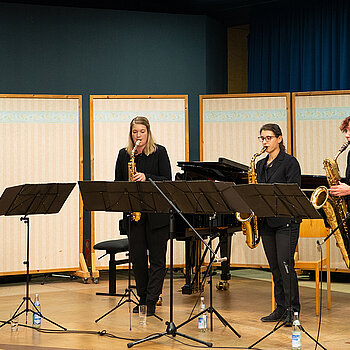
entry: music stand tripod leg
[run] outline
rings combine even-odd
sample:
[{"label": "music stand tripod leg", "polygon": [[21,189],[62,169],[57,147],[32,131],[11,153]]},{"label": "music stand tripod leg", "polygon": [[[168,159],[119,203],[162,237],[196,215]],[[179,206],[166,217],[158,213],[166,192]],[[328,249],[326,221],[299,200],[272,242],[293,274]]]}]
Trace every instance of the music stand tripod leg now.
[{"label": "music stand tripod leg", "polygon": [[[289,224],[289,247],[288,252],[289,250],[288,264],[285,262],[283,262],[287,273],[289,278],[289,300],[288,302],[289,304],[287,308],[275,326],[274,329],[265,335],[253,344],[248,347],[249,349],[256,345],[276,331],[283,326],[284,326],[293,319],[292,316],[293,314],[291,298],[292,293],[291,274],[291,270],[290,268],[292,259],[291,244],[292,246],[291,240],[292,242],[291,236],[292,238],[292,226],[293,225]],[[309,334],[306,332],[304,328],[300,324],[299,328],[306,334],[317,344],[321,347],[326,350],[320,343]],[[284,320],[280,325],[279,323],[284,319]]]},{"label": "music stand tripod leg", "polygon": [[[129,303],[129,313],[130,331],[131,329],[131,308],[130,303],[132,303],[136,305],[138,305],[139,300],[138,298],[132,289],[131,284],[131,262],[130,251],[128,254],[128,285],[117,304],[117,305],[107,312],[94,321],[96,323],[106,316],[126,303]],[[128,228],[130,234],[131,224],[131,216],[132,215],[128,214]],[[154,314],[155,317],[162,321],[162,318]],[[132,299],[132,295],[136,298],[137,302]]]},{"label": "music stand tripod leg", "polygon": [[[26,226],[26,236],[27,242],[26,257],[26,261],[22,262],[26,265],[26,295],[20,304],[11,318],[3,323],[0,328],[6,324],[8,324],[16,317],[18,317],[24,313],[26,314],[26,325],[28,321],[28,312],[35,313],[37,312],[42,318],[49,322],[66,331],[68,330],[64,327],[44,316],[37,308],[34,304],[29,295],[29,261],[30,253],[29,255],[30,250],[29,246],[30,238],[30,232],[29,217],[25,216],[20,218],[20,221],[23,221]],[[25,309],[20,312],[18,312],[24,303],[25,303]],[[36,312],[29,308],[29,301],[36,311]]]},{"label": "music stand tripod leg", "polygon": [[[213,306],[212,288],[213,284],[212,275],[212,266],[215,259],[215,255],[217,252],[219,248],[219,246],[217,246],[214,252],[215,254],[211,253],[210,261],[207,269],[206,272],[209,271],[209,288],[210,297],[209,299],[210,303],[209,307],[201,311],[197,314],[193,316],[178,326],[178,328],[179,328],[197,318],[204,313],[207,312],[210,314],[210,318],[211,322],[210,326],[210,330],[213,331],[213,313],[217,316],[221,323],[226,327],[226,326],[240,338],[241,336],[228,322]],[[205,274],[202,281],[202,286],[205,282],[205,280],[206,276]],[[211,242],[212,238],[210,238],[209,243],[210,248],[211,246]]]},{"label": "music stand tripod leg", "polygon": [[292,232],[291,223],[286,226],[289,227],[289,232],[288,237],[289,235],[288,246],[288,263],[285,261],[283,261],[284,267],[288,276],[289,282],[289,287],[288,285],[289,293],[288,302],[288,306],[281,317],[277,322],[273,330],[266,334],[253,344],[247,348],[251,348],[265,339],[279,329],[284,326],[293,319],[292,317],[293,313],[291,303],[292,288],[291,279],[291,272],[290,268],[291,264],[291,254],[292,256],[291,249],[291,240]]},{"label": "music stand tripod leg", "polygon": [[[132,293],[136,298],[138,300],[136,296],[132,290],[131,289],[131,267],[130,254],[129,252],[128,263],[128,286],[125,290],[118,302],[117,305],[101,316],[97,319],[95,320],[95,324],[96,323],[109,314],[127,302],[129,303],[129,311],[130,315],[131,313],[130,303],[135,303],[133,304],[138,305],[138,303],[134,301],[131,297]],[[130,331],[131,329],[131,316],[130,318]]]}]

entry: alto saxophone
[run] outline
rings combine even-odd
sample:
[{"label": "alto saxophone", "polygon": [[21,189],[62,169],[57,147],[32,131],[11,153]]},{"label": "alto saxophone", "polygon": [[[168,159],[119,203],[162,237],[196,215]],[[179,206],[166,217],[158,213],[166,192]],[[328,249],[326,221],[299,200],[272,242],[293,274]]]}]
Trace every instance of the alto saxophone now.
[{"label": "alto saxophone", "polygon": [[[136,173],[137,172],[136,168],[135,159],[135,153],[136,149],[140,143],[142,141],[138,140],[137,140],[133,149],[132,150],[130,160],[128,163],[128,181],[131,182],[133,181],[133,177]],[[141,213],[139,212],[132,212],[131,215],[132,220],[136,222],[138,222],[141,218]]]},{"label": "alto saxophone", "polygon": [[[246,243],[251,249],[255,248],[258,244],[260,240],[260,236],[258,232],[258,223],[257,216],[252,213],[242,213],[236,212],[236,217],[238,221],[242,222],[242,230],[246,237]],[[263,147],[259,152],[255,153],[251,159],[250,164],[248,171],[248,182],[249,184],[253,183],[257,183],[255,167],[255,159],[266,151],[267,147]]]},{"label": "alto saxophone", "polygon": [[[347,206],[344,197],[330,195],[326,186],[320,186],[312,192],[310,201],[317,210],[322,208],[327,218],[327,221],[334,233],[336,243],[340,250],[347,267],[350,268],[350,263],[349,259],[350,253],[350,247],[348,234],[349,230],[347,224],[343,222],[347,214]],[[324,159],[323,164],[329,186],[337,185],[341,179],[337,160],[338,156],[349,146],[350,142],[345,142],[337,153],[334,159],[328,158]]]}]

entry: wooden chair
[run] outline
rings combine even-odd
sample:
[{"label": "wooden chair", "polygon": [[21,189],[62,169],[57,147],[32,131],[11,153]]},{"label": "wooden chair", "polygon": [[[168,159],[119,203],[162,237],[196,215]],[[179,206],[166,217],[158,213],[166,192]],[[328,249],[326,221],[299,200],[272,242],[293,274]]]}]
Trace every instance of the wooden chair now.
[{"label": "wooden chair", "polygon": [[[326,242],[326,251],[322,259],[314,260],[300,260],[298,251],[296,252],[295,257],[295,269],[306,270],[311,270],[315,271],[316,304],[316,315],[319,315],[320,296],[319,285],[319,281],[320,269],[326,268],[327,282],[327,308],[330,309],[331,307],[331,289],[330,266],[330,243],[328,239]],[[300,228],[300,232],[298,246],[299,251],[303,243],[303,239],[306,238],[313,239],[315,250],[316,248],[316,240],[327,236],[329,232],[325,227],[322,219],[316,220],[303,220]],[[272,280],[272,310],[276,309],[275,308],[274,291],[274,284]]]}]

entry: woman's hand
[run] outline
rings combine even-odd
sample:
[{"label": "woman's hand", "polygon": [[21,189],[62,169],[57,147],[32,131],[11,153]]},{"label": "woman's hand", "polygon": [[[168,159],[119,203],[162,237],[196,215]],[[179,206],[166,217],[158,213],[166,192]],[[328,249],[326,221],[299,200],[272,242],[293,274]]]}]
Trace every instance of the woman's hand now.
[{"label": "woman's hand", "polygon": [[339,184],[330,187],[329,192],[331,195],[338,196],[343,196],[350,195],[350,186],[344,183],[340,182],[339,183]]},{"label": "woman's hand", "polygon": [[141,182],[146,181],[146,177],[144,173],[136,172],[133,177],[133,181],[143,181]]}]

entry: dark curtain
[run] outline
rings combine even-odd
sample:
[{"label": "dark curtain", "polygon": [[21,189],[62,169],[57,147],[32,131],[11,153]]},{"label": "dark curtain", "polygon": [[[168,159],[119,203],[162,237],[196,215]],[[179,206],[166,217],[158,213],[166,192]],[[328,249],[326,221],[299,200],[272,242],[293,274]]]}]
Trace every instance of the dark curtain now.
[{"label": "dark curtain", "polygon": [[253,14],[250,30],[249,43],[249,69],[248,92],[278,92],[301,91],[341,90],[350,89],[350,27],[349,23],[350,9],[350,0],[330,0],[306,1],[294,1],[266,11]]}]

